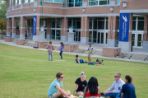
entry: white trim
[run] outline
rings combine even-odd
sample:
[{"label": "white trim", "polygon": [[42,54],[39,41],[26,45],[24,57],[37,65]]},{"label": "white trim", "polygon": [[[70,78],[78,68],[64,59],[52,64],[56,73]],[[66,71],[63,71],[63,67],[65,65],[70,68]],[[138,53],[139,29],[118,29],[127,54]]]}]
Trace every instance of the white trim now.
[{"label": "white trim", "polygon": [[9,18],[18,17],[22,17],[25,16],[23,17],[28,16],[44,16],[57,17],[65,17],[63,15],[53,14],[45,14],[35,13],[33,14],[27,14],[15,15],[10,15],[6,17]]},{"label": "white trim", "polygon": [[120,14],[121,12],[132,13],[148,13],[148,9],[136,9],[138,10],[134,9],[131,9],[127,10],[120,10]]},{"label": "white trim", "polygon": [[[65,6],[61,7],[55,7],[45,6],[47,5],[42,6],[38,5],[37,7],[44,8],[51,8],[64,9],[75,9],[73,8],[80,9],[80,8],[83,9],[84,7],[83,6],[69,7],[63,7]],[[8,9],[7,12],[16,11],[16,10],[25,9],[32,8],[32,9],[35,7],[25,6],[21,5],[21,7],[18,7],[14,8],[16,7]],[[106,7],[110,7],[108,8],[113,7],[120,7],[117,5],[113,5],[115,6],[109,5],[103,5],[97,6],[99,5],[95,6],[89,6],[89,5],[85,7],[86,9],[89,8],[93,8]],[[61,3],[61,5],[62,5],[62,4]]]},{"label": "white trim", "polygon": [[65,17],[81,17],[86,16],[91,17],[102,16],[100,17],[109,16],[119,16],[119,13],[109,13],[107,14],[83,14],[71,15],[65,15]]},{"label": "white trim", "polygon": [[83,17],[84,16],[93,17],[100,16],[98,17],[102,16],[100,17],[109,16],[119,16],[119,13],[115,13],[101,14],[84,14],[70,15],[65,15],[51,14],[43,14],[39,13],[36,13],[32,14],[25,14],[15,15],[11,15],[7,16],[7,18],[18,17],[32,16],[38,15],[36,16],[42,16],[55,17]]}]

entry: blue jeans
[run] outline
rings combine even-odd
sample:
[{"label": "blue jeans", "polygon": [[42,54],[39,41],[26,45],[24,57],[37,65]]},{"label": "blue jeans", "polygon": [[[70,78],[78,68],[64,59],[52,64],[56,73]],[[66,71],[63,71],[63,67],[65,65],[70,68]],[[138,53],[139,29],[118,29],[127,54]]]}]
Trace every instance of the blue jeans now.
[{"label": "blue jeans", "polygon": [[105,96],[105,98],[107,97],[112,98],[120,98],[120,93],[106,93]]},{"label": "blue jeans", "polygon": [[51,61],[53,60],[53,56],[52,53],[48,52],[48,60]]}]

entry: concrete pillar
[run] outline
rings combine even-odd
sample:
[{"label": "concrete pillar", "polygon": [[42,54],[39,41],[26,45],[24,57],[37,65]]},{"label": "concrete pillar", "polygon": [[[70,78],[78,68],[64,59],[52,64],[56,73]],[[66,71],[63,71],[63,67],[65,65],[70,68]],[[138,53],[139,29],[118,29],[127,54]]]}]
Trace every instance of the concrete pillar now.
[{"label": "concrete pillar", "polygon": [[12,38],[15,38],[16,36],[16,22],[14,16],[12,19]]},{"label": "concrete pillar", "polygon": [[7,37],[11,37],[11,26],[10,17],[9,19],[8,17],[7,22],[6,35]]},{"label": "concrete pillar", "polygon": [[37,20],[36,31],[36,35],[39,35],[40,33],[40,16],[37,16]]},{"label": "concrete pillar", "polygon": [[61,37],[61,41],[65,42],[67,39],[68,34],[67,36],[68,32],[67,34],[67,28],[68,24],[67,26],[68,22],[68,20],[65,16],[62,20],[62,28]]},{"label": "concrete pillar", "polygon": [[24,17],[20,17],[20,40],[25,40],[25,22],[23,21],[25,21]]},{"label": "concrete pillar", "polygon": [[125,41],[119,41],[119,47],[121,48],[121,52],[131,52],[132,48],[131,46],[131,42],[132,38],[131,40],[132,34],[132,14],[130,14],[130,18],[129,21],[130,19],[129,24],[129,30],[128,41],[127,42]]},{"label": "concrete pillar", "polygon": [[81,19],[81,44],[87,44],[88,43],[88,39],[89,27],[89,18],[85,16],[82,16]]},{"label": "concrete pillar", "polygon": [[48,18],[47,21],[47,39],[51,40],[49,39],[51,39],[51,35],[50,24],[50,18]]},{"label": "concrete pillar", "polygon": [[116,24],[117,26],[116,22],[117,24],[117,17],[115,16],[109,16],[108,19],[108,29],[109,29],[107,42],[107,46],[110,47],[115,47],[115,36],[117,32],[116,30],[117,30],[116,26],[117,28]]},{"label": "concrete pillar", "polygon": [[144,33],[143,46],[144,50],[147,50],[148,52],[148,15],[145,15],[144,18]]}]

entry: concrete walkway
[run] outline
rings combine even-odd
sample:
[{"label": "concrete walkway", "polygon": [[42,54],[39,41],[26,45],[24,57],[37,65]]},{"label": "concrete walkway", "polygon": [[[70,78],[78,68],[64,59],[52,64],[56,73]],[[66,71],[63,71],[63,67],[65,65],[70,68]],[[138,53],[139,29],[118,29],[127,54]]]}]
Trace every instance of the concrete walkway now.
[{"label": "concrete walkway", "polygon": [[[148,61],[136,60],[131,59],[117,58],[109,57],[105,57],[98,55],[94,55],[91,57],[96,57],[104,59],[115,60],[125,61],[132,62],[137,62],[144,63],[148,63]],[[18,47],[22,48],[35,49],[36,50],[47,51],[47,49],[39,48],[36,49],[30,46],[18,45],[14,42],[5,42],[4,40],[0,40],[0,43],[4,44]],[[74,55],[78,54],[78,53],[68,52],[64,52],[65,54]],[[82,56],[87,56],[87,54],[85,53],[79,53],[79,55]],[[57,52],[59,51],[54,51]],[[132,53],[135,54],[137,53]],[[140,54],[142,54],[141,52]],[[145,53],[144,52],[144,54],[145,54]]]}]

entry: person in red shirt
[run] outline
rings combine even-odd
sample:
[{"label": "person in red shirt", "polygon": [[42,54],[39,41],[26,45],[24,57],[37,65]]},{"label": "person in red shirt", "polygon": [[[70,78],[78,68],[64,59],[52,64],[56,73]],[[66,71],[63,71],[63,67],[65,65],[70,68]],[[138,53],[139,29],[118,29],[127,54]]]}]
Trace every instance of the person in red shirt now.
[{"label": "person in red shirt", "polygon": [[99,98],[100,97],[99,90],[99,86],[98,81],[96,77],[91,77],[88,82],[84,96],[84,98],[91,98],[91,97],[95,98]]}]

